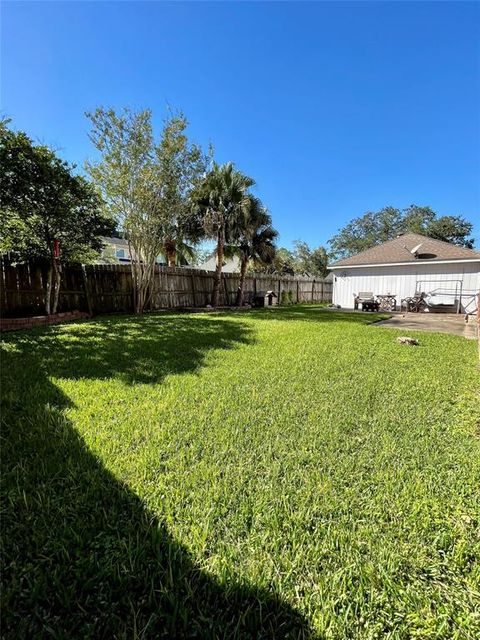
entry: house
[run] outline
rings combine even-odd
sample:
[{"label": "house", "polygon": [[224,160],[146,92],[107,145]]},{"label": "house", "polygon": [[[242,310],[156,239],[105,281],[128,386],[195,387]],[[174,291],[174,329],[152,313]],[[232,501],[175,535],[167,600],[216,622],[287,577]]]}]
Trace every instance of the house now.
[{"label": "house", "polygon": [[361,292],[371,292],[376,296],[389,294],[395,297],[398,310],[402,299],[413,296],[417,292],[425,293],[432,306],[458,312],[471,313],[476,309],[475,294],[480,291],[480,252],[458,246],[414,233],[406,233],[384,243],[329,265],[333,275],[333,303],[345,308],[354,308],[354,298]]},{"label": "house", "polygon": [[[103,237],[102,240],[104,245],[98,262],[103,263],[117,263],[130,264],[131,260],[131,255],[127,239],[115,237]],[[157,258],[157,264],[162,265],[166,265],[166,259],[161,253]]]},{"label": "house", "polygon": [[[224,258],[223,262],[222,271],[224,273],[240,273],[240,260],[236,255],[231,258]],[[201,264],[196,266],[195,268],[203,270],[211,271],[215,271],[217,264],[216,253],[214,252],[208,257],[206,261]]]},{"label": "house", "polygon": [[102,239],[104,246],[101,255],[102,259],[113,262],[130,263],[131,259],[130,251],[129,249],[127,240],[123,238],[111,237],[103,237]]}]

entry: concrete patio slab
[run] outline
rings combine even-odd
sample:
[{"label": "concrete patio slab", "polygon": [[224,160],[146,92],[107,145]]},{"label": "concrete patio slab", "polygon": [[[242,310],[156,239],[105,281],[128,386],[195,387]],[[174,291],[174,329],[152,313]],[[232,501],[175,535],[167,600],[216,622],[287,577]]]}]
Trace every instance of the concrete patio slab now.
[{"label": "concrete patio slab", "polygon": [[380,326],[395,329],[417,331],[426,331],[448,333],[461,336],[468,339],[476,339],[477,335],[477,323],[473,316],[468,316],[468,322],[465,321],[465,316],[461,314],[409,313],[394,313],[392,317],[374,324],[373,326]]}]

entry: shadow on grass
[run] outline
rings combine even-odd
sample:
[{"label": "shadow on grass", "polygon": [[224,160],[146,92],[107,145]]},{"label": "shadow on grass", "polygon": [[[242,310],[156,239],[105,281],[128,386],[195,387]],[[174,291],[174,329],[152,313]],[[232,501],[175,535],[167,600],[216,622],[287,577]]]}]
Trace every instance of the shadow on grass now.
[{"label": "shadow on grass", "polygon": [[166,375],[197,371],[203,365],[207,353],[212,349],[230,349],[239,344],[254,342],[252,329],[244,324],[224,318],[220,319],[204,316],[163,315],[133,316],[110,316],[66,328],[58,327],[47,330],[42,329],[17,334],[15,341],[31,358],[36,360],[35,367],[42,368],[46,374],[61,378],[76,379],[86,378],[101,379],[116,377],[129,384],[142,383],[159,383]]},{"label": "shadow on grass", "polygon": [[[93,332],[98,342],[93,346],[79,340],[63,348],[52,332],[36,332],[9,339],[2,353],[2,565],[2,638],[93,638],[97,639],[150,638],[311,638],[307,622],[277,595],[245,584],[221,584],[196,566],[188,551],[170,536],[164,524],[128,488],[117,481],[90,451],[63,413],[71,402],[47,377],[52,372],[72,377],[109,375],[112,366],[116,375],[143,382],[161,380],[166,373],[193,370],[201,365],[206,349],[249,339],[243,327],[201,319],[204,337],[190,335],[196,331],[187,319],[162,319],[156,328],[153,316],[147,320],[113,319],[82,328],[81,334]],[[116,327],[126,332],[136,345],[126,344],[116,333]],[[130,358],[140,355],[145,359],[141,368]],[[150,326],[148,335],[141,336],[140,328]],[[170,320],[180,325],[178,338]]]},{"label": "shadow on grass", "polygon": [[356,312],[337,310],[319,306],[298,305],[297,306],[265,308],[252,311],[256,319],[267,320],[286,320],[309,321],[320,323],[331,323],[346,322],[359,325],[368,325],[389,318],[389,314],[373,312],[364,312],[360,311]]}]

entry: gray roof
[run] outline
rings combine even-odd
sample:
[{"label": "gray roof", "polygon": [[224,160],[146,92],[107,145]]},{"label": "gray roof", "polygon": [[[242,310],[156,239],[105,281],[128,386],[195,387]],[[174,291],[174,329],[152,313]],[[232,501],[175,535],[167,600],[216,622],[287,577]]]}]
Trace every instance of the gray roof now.
[{"label": "gray roof", "polygon": [[[391,240],[368,249],[356,255],[332,263],[328,268],[394,263],[413,263],[425,260],[430,262],[450,260],[475,261],[480,261],[480,252],[462,247],[415,233],[406,233]],[[418,246],[416,253],[411,252]]]}]

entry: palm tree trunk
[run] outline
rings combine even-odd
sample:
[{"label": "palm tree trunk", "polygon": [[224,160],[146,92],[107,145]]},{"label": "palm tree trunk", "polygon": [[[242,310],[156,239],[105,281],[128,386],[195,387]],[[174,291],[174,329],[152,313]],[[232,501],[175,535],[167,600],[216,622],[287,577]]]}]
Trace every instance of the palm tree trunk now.
[{"label": "palm tree trunk", "polygon": [[225,241],[223,228],[218,232],[217,239],[217,263],[214,278],[214,283],[213,287],[211,303],[213,307],[217,307],[219,303],[219,298],[221,279],[224,255],[224,247]]},{"label": "palm tree trunk", "polygon": [[242,256],[241,262],[240,277],[238,291],[237,289],[236,306],[242,307],[244,303],[244,288],[246,272],[247,268],[248,260],[245,256]]}]

